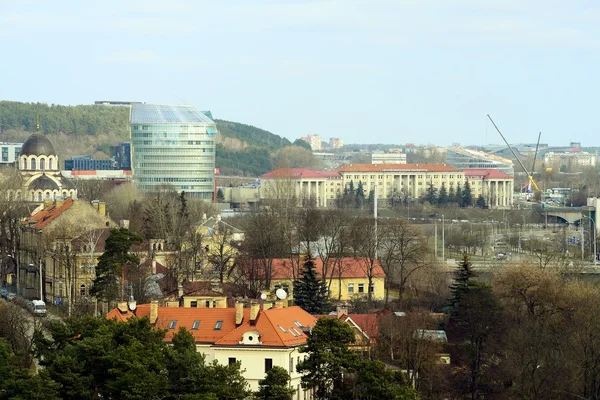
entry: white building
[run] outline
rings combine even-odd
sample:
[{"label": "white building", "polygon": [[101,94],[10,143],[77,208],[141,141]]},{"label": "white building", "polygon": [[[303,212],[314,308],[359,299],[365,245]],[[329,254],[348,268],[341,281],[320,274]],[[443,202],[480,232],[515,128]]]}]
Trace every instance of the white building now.
[{"label": "white building", "polygon": [[387,152],[389,153],[383,152],[373,152],[371,155],[371,164],[406,164],[407,160],[407,157],[405,153],[401,153],[393,152],[395,153]]},{"label": "white building", "polygon": [[10,143],[2,142],[0,145],[0,165],[9,164],[15,163],[18,159],[21,151],[22,143]]},{"label": "white building", "polygon": [[312,151],[318,151],[322,149],[322,139],[320,135],[314,134],[309,134],[306,136],[304,136],[300,138],[302,140],[308,143],[311,147]]},{"label": "white building", "polygon": [[592,167],[596,165],[596,155],[585,152],[564,152],[560,153],[556,152],[547,152],[544,157],[544,162],[547,167],[551,167],[559,169],[563,166],[570,170],[574,167]]}]

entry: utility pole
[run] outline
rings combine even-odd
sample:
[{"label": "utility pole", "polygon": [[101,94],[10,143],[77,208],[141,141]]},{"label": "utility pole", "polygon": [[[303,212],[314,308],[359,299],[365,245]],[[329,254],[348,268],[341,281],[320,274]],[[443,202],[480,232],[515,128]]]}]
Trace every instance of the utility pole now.
[{"label": "utility pole", "polygon": [[437,222],[434,222],[434,256],[436,261],[438,259],[437,252],[438,254],[437,243]]},{"label": "utility pole", "polygon": [[445,268],[445,219],[443,214],[442,216],[442,263]]}]

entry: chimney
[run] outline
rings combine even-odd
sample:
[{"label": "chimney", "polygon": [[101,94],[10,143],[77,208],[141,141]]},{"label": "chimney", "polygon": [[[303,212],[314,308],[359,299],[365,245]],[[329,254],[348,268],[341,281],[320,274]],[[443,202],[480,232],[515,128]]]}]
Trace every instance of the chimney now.
[{"label": "chimney", "polygon": [[129,229],[129,220],[120,220],[119,223],[120,228]]},{"label": "chimney", "polygon": [[178,296],[179,298],[183,297],[184,293],[183,287],[182,283],[179,283],[178,286]]},{"label": "chimney", "polygon": [[272,308],[273,306],[273,304],[269,302],[264,302],[262,306],[263,310],[267,310]]},{"label": "chimney", "polygon": [[46,208],[47,208],[53,205],[53,201],[48,199],[43,201],[43,207]]},{"label": "chimney", "polygon": [[275,308],[280,309],[285,307],[285,304],[283,300],[279,300],[275,302]]},{"label": "chimney", "polygon": [[152,274],[155,275],[156,273],[156,261],[154,260],[152,260]]},{"label": "chimney", "polygon": [[236,313],[236,326],[242,325],[241,324],[243,320],[244,309],[244,305],[243,303],[238,301],[235,305]]},{"label": "chimney", "polygon": [[256,324],[256,321],[258,317],[260,309],[260,304],[256,303],[251,303],[250,306],[250,322],[252,325]]},{"label": "chimney", "polygon": [[122,302],[118,302],[117,305],[118,310],[123,313],[127,312],[128,308],[128,305],[126,301],[120,301]]},{"label": "chimney", "polygon": [[347,305],[338,305],[336,309],[337,318],[339,318],[344,315],[348,315],[348,309]]},{"label": "chimney", "polygon": [[156,300],[152,300],[150,306],[150,322],[151,324],[155,324],[158,318],[158,301]]},{"label": "chimney", "polygon": [[101,201],[99,201],[97,207],[97,209],[100,215],[102,216],[106,216],[106,207],[105,202]]},{"label": "chimney", "polygon": [[64,199],[62,198],[60,198],[56,200],[55,203],[56,208],[61,207],[64,203]]},{"label": "chimney", "polygon": [[202,216],[202,221],[205,222],[206,222],[207,218],[207,217],[206,213],[203,213]]}]

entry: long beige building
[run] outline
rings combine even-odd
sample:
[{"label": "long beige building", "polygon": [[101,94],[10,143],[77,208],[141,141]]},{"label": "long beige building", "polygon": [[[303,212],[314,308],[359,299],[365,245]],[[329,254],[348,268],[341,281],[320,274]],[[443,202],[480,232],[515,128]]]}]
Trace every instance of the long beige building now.
[{"label": "long beige building", "polygon": [[511,176],[498,170],[480,169],[464,169],[465,179],[469,182],[474,202],[481,195],[484,199],[487,206],[491,208],[510,208],[513,204],[514,178]]},{"label": "long beige building", "polygon": [[318,171],[302,168],[281,168],[273,171],[261,176],[260,199],[276,199],[283,200],[292,198],[299,202],[303,199],[313,198],[316,202],[317,207],[327,207],[332,205],[335,200],[343,191],[342,175],[335,171]]}]

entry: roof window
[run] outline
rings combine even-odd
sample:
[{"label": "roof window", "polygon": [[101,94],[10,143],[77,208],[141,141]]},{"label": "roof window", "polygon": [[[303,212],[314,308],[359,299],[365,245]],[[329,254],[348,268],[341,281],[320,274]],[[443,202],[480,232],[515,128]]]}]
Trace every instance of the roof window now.
[{"label": "roof window", "polygon": [[287,333],[287,330],[283,327],[280,325],[278,325],[279,328],[282,332]]},{"label": "roof window", "polygon": [[303,327],[301,323],[299,321],[295,320],[294,322],[296,326],[297,326],[301,328]]},{"label": "roof window", "polygon": [[177,324],[177,320],[172,320],[169,325],[169,330],[171,330],[175,329],[175,328]]},{"label": "roof window", "polygon": [[195,320],[193,323],[193,324],[191,329],[194,330],[198,330],[200,324],[200,320]]},{"label": "roof window", "polygon": [[222,320],[218,320],[215,325],[214,330],[221,330],[223,322]]}]

